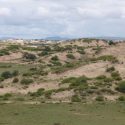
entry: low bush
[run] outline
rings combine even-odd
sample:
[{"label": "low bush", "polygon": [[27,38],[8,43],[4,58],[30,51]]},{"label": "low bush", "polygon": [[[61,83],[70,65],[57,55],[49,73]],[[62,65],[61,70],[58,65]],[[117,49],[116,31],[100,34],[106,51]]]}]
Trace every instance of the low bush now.
[{"label": "low bush", "polygon": [[96,59],[98,60],[109,61],[113,63],[114,63],[118,62],[117,58],[111,55],[103,55],[105,56],[101,56]]},{"label": "low bush", "polygon": [[73,95],[71,99],[72,102],[81,102],[81,100],[78,95]]},{"label": "low bush", "polygon": [[70,59],[75,59],[75,56],[72,54],[67,54],[66,57]]},{"label": "low bush", "polygon": [[24,78],[21,80],[21,84],[26,85],[28,85],[34,82],[33,81],[32,79],[28,79]]},{"label": "low bush", "polygon": [[14,72],[6,71],[1,74],[1,78],[2,78],[6,79],[11,78],[16,76],[20,73],[16,70],[12,71]]},{"label": "low bush", "polygon": [[12,77],[12,73],[10,71],[6,71],[2,73],[1,76],[2,78],[7,79]]},{"label": "low bush", "polygon": [[103,96],[97,96],[95,100],[98,101],[104,101],[105,100]]},{"label": "low bush", "polygon": [[10,96],[11,97],[13,96],[9,93],[7,93],[1,96],[0,97],[1,100],[9,100]]},{"label": "low bush", "polygon": [[73,87],[84,86],[82,85],[86,86],[87,84],[86,85],[88,78],[84,76],[80,76],[82,77],[73,77],[67,78],[63,80],[62,79],[62,83],[70,83],[70,87],[73,88],[71,87],[75,88]]},{"label": "low bush", "polygon": [[84,50],[78,50],[77,52],[80,54],[86,54]]},{"label": "low bush", "polygon": [[106,72],[111,72],[115,71],[115,67],[110,67],[106,69]]},{"label": "low bush", "polygon": [[55,66],[62,66],[62,63],[58,61],[51,61],[51,63]]},{"label": "low bush", "polygon": [[75,79],[76,81],[76,77],[71,77],[63,79],[61,83],[73,83],[74,81]]},{"label": "low bush", "polygon": [[116,43],[111,40],[107,43],[110,45],[115,45]]},{"label": "low bush", "polygon": [[18,76],[19,75],[19,71],[18,70],[14,70],[12,73],[12,76]]},{"label": "low bush", "polygon": [[117,99],[120,101],[125,101],[125,96],[121,96]]},{"label": "low bush", "polygon": [[32,60],[33,61],[37,58],[36,55],[29,53],[24,53],[23,58],[28,60]]},{"label": "low bush", "polygon": [[20,46],[18,45],[10,45],[6,48],[11,51],[15,51],[20,49]]},{"label": "low bush", "polygon": [[53,92],[53,90],[49,90],[44,92],[45,98],[50,99],[51,99],[51,96]]},{"label": "low bush", "polygon": [[125,81],[121,81],[118,85],[118,87],[116,89],[121,92],[125,93]]},{"label": "low bush", "polygon": [[0,82],[4,81],[4,78],[2,77],[0,77]]},{"label": "low bush", "polygon": [[5,49],[1,49],[3,50],[0,50],[0,56],[9,55],[9,53],[10,55],[9,50]]},{"label": "low bush", "polygon": [[56,55],[52,57],[51,60],[56,61],[58,61],[59,60],[58,55],[57,57]]},{"label": "low bush", "polygon": [[111,75],[113,79],[118,81],[122,80],[121,76],[120,76],[119,72],[115,71],[117,72],[112,72]]},{"label": "low bush", "polygon": [[45,51],[43,51],[37,55],[42,56],[50,55],[49,54],[49,52]]},{"label": "low bush", "polygon": [[43,95],[45,90],[44,88],[41,88],[36,91],[38,92],[30,92],[29,95],[34,97],[38,97]]},{"label": "low bush", "polygon": [[13,81],[13,83],[18,83],[19,81],[19,79],[18,78],[14,78]]}]

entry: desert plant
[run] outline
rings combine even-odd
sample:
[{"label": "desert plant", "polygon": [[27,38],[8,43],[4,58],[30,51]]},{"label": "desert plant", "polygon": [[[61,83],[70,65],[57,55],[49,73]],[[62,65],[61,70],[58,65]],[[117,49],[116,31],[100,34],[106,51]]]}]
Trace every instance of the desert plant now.
[{"label": "desert plant", "polygon": [[33,81],[32,79],[28,79],[24,78],[21,80],[21,84],[26,85],[28,85],[34,82]]},{"label": "desert plant", "polygon": [[0,56],[9,55],[9,53],[10,55],[9,50],[5,49],[1,49],[0,52]]},{"label": "desert plant", "polygon": [[106,71],[107,72],[111,72],[115,71],[115,67],[112,66],[112,67],[107,68]]},{"label": "desert plant", "polygon": [[72,102],[81,102],[81,100],[78,95],[73,95],[71,99]]},{"label": "desert plant", "polygon": [[15,70],[12,72],[12,76],[15,76],[19,75],[19,71],[17,70]]},{"label": "desert plant", "polygon": [[104,96],[97,96],[96,99],[96,101],[104,101]]},{"label": "desert plant", "polygon": [[37,57],[33,54],[29,53],[25,52],[27,53],[24,53],[23,58],[25,59],[34,61]]},{"label": "desert plant", "polygon": [[122,80],[122,79],[118,71],[114,72],[112,72],[111,75],[113,79],[118,81]]},{"label": "desert plant", "polygon": [[67,54],[66,57],[70,59],[75,59],[75,56],[72,54]]},{"label": "desert plant", "polygon": [[125,101],[125,96],[121,96],[117,99],[120,101]]},{"label": "desert plant", "polygon": [[118,87],[116,89],[121,92],[125,93],[125,81],[121,81],[118,85]]},{"label": "desert plant", "polygon": [[7,79],[12,77],[12,75],[10,71],[6,71],[2,73],[1,76],[2,78]]},{"label": "desert plant", "polygon": [[19,82],[19,79],[18,78],[14,78],[13,81],[13,83],[15,83]]},{"label": "desert plant", "polygon": [[118,62],[117,58],[112,55],[103,55],[105,56],[101,56],[96,59],[98,60],[109,61],[113,63],[114,63]]},{"label": "desert plant", "polygon": [[52,57],[51,60],[56,61],[60,60],[59,59],[57,55],[56,55]]}]

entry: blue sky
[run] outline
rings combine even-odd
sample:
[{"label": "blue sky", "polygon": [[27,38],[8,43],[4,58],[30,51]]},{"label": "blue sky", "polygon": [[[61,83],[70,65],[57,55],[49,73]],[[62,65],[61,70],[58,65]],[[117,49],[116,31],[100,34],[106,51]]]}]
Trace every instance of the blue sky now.
[{"label": "blue sky", "polygon": [[74,37],[85,37],[102,36],[106,36],[125,37],[125,0],[0,0],[0,36],[4,37],[8,36],[10,37],[33,38],[42,38],[50,36]]}]

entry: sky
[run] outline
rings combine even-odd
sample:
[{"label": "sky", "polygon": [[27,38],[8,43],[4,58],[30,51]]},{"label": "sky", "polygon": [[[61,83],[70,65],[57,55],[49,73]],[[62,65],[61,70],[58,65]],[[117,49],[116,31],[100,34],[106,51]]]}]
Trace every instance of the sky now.
[{"label": "sky", "polygon": [[125,37],[125,0],[0,0],[0,37],[31,38],[43,38],[53,36],[58,36],[71,38],[82,37],[98,37],[102,36],[119,37]]}]

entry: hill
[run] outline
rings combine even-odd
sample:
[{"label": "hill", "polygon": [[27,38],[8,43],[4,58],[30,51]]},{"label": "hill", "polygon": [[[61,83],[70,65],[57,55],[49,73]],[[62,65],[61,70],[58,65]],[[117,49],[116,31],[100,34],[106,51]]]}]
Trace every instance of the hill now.
[{"label": "hill", "polygon": [[125,42],[117,42],[113,43],[112,41],[109,42],[105,40],[89,39],[72,39],[74,40],[69,40],[52,42],[48,43],[48,41],[41,42],[40,40],[35,43],[31,41],[25,41],[23,44],[14,42],[7,42],[1,43],[0,50],[0,100],[18,101],[19,100],[25,101],[50,102],[85,102],[106,101],[110,101],[125,100],[124,94],[125,92],[125,58],[124,54],[125,52]]}]

